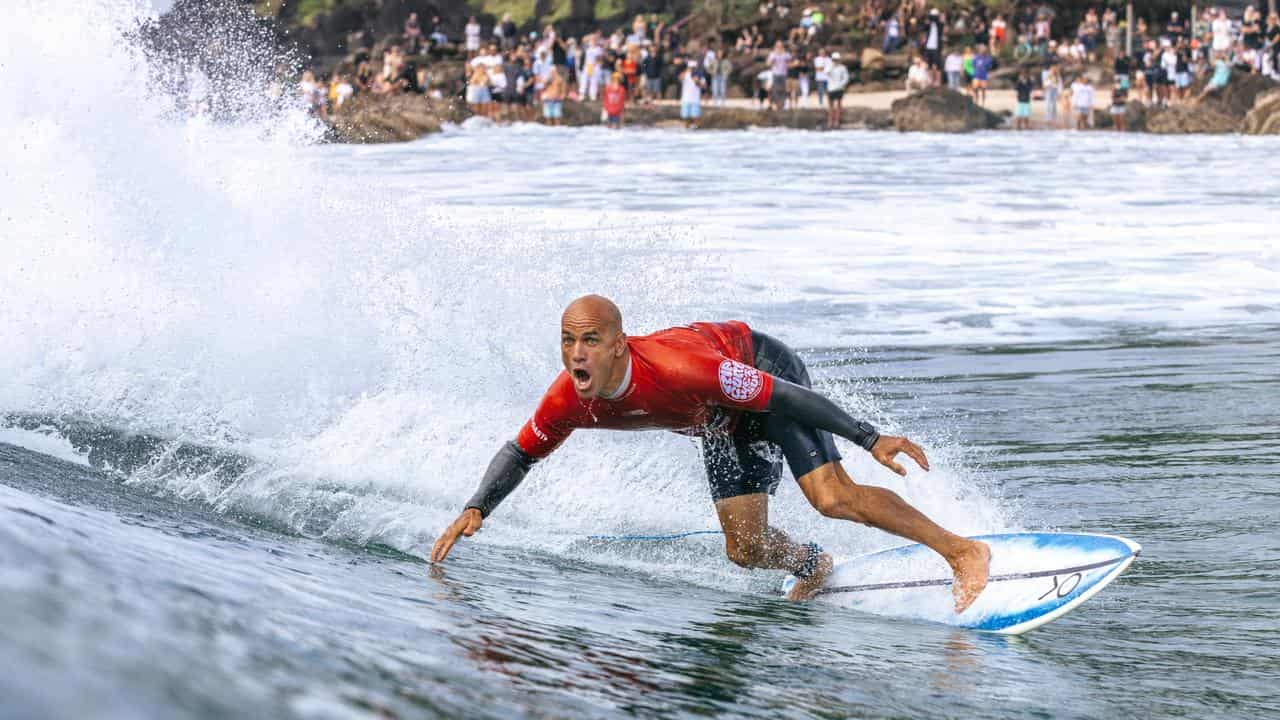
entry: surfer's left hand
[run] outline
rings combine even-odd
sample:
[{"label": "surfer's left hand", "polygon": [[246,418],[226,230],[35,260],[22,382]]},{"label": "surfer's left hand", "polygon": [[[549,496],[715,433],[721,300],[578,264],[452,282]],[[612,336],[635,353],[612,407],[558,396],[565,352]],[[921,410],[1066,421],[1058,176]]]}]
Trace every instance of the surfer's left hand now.
[{"label": "surfer's left hand", "polygon": [[894,460],[899,453],[905,453],[910,457],[922,468],[927,471],[931,468],[922,449],[910,440],[904,437],[881,435],[871,450],[872,456],[880,463],[901,476],[906,476],[906,470]]}]

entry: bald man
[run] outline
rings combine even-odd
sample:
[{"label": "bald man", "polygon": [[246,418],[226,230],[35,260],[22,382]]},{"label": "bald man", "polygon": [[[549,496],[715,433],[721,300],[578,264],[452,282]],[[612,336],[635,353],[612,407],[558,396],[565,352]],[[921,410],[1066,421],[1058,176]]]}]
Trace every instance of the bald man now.
[{"label": "bald man", "polygon": [[479,489],[433,547],[431,562],[442,562],[460,537],[473,535],[501,501],[519,485],[532,465],[562,444],[575,429],[599,428],[629,430],[662,428],[702,438],[704,463],[730,560],[743,567],[788,570],[799,579],[788,596],[795,601],[810,598],[832,570],[832,559],[816,542],[798,543],[768,524],[768,501],[783,476],[779,456],[784,457],[807,500],[824,516],[866,524],[929,546],[946,560],[953,570],[956,613],[968,607],[986,585],[991,554],[987,545],[945,531],[888,489],[855,484],[842,466],[831,433],[847,438],[900,476],[907,472],[895,459],[902,452],[928,471],[926,454],[907,438],[881,435],[869,424],[853,419],[831,401],[811,390],[807,368],[791,347],[740,322],[698,323],[633,338],[624,334],[620,310],[606,298],[590,294],[571,303],[562,315],[560,343],[564,372],[560,373],[514,441],[506,443],[492,460]]}]

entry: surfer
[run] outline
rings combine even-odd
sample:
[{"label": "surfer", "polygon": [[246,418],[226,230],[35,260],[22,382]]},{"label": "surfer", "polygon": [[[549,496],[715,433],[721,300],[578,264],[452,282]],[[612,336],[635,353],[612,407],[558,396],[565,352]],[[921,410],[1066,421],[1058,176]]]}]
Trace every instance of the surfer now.
[{"label": "surfer", "polygon": [[799,543],[768,523],[768,500],[782,478],[779,454],[785,458],[807,500],[824,516],[858,522],[922,543],[941,555],[953,569],[956,612],[965,610],[986,586],[990,560],[988,545],[946,531],[888,489],[854,483],[842,466],[831,433],[849,439],[899,475],[907,474],[895,457],[904,453],[927,471],[930,465],[922,449],[907,438],[881,435],[870,424],[856,420],[813,389],[803,360],[787,345],[740,322],[698,323],[633,338],[624,334],[620,310],[604,296],[588,295],[573,301],[562,314],[560,344],[564,367],[514,441],[504,444],[490,464],[477,492],[433,546],[431,562],[442,562],[461,536],[472,536],[501,501],[518,486],[534,463],[556,449],[576,428],[665,429],[702,438],[704,463],[730,560],[741,567],[788,570],[800,579],[788,595],[793,601],[810,598],[833,568],[832,558],[815,542]]}]

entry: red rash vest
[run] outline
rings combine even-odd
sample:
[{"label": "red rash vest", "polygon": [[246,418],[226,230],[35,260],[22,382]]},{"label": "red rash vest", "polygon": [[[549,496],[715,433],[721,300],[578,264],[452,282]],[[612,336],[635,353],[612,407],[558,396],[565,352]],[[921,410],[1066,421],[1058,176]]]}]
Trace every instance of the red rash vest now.
[{"label": "red rash vest", "polygon": [[614,400],[597,397],[582,401],[575,392],[569,372],[562,371],[545,394],[532,418],[523,426],[516,440],[521,450],[535,458],[545,457],[560,445],[576,428],[599,428],[625,430],[666,429],[689,435],[702,435],[711,430],[732,430],[742,411],[764,412],[773,391],[773,376],[755,369],[751,331],[745,323],[733,321],[724,323],[696,323],[626,340],[630,351],[630,379]]}]

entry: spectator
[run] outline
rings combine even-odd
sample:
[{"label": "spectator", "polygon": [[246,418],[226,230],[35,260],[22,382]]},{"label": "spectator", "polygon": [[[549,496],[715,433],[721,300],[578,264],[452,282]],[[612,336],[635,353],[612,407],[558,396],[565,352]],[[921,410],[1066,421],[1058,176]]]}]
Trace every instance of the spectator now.
[{"label": "spectator", "polygon": [[1044,95],[1046,122],[1049,127],[1057,127],[1057,111],[1059,99],[1063,88],[1062,79],[1057,66],[1051,64],[1046,66],[1042,73],[1042,86]]},{"label": "spectator", "polygon": [[774,110],[781,111],[784,107],[787,95],[787,76],[792,60],[791,54],[787,52],[782,40],[778,40],[775,44],[773,51],[769,54],[766,61],[770,68],[771,73],[770,90],[770,97]]},{"label": "spectator", "polygon": [[942,66],[941,49],[944,38],[944,28],[942,16],[937,8],[931,8],[925,29],[924,50],[924,58],[930,74],[930,82],[934,84],[940,84],[941,70]]},{"label": "spectator", "polygon": [[997,15],[991,24],[991,42],[994,51],[998,53],[1005,44],[1007,39],[1007,24],[1003,15]]},{"label": "spectator", "polygon": [[469,67],[466,95],[466,100],[474,114],[484,117],[490,117],[492,113],[488,71],[485,65],[477,64]]},{"label": "spectator", "polygon": [[542,94],[542,108],[543,116],[549,125],[560,126],[563,115],[563,102],[567,94],[568,83],[561,68],[550,66],[549,76]]},{"label": "spectator", "polygon": [[480,41],[481,27],[474,16],[471,16],[464,29],[465,43],[465,49],[469,58],[480,51]]},{"label": "spectator", "polygon": [[1015,86],[1016,99],[1015,114],[1015,130],[1030,130],[1031,100],[1034,85],[1025,67],[1019,71]]},{"label": "spectator", "polygon": [[311,115],[323,120],[327,120],[327,112],[324,86],[318,82],[313,71],[309,69],[303,72],[298,88],[301,99]]},{"label": "spectator", "polygon": [[1214,71],[1212,77],[1198,98],[1198,100],[1202,100],[1212,92],[1220,91],[1228,85],[1231,75],[1231,67],[1226,58],[1225,54],[1218,54],[1215,56]]},{"label": "spectator", "polygon": [[505,13],[501,21],[494,29],[494,35],[500,41],[502,49],[507,50],[515,48],[519,40],[519,31],[517,26],[509,13]]},{"label": "spectator", "polygon": [[884,24],[884,36],[882,46],[882,54],[888,54],[896,51],[899,45],[900,31],[900,24],[896,13],[888,18]]},{"label": "spectator", "polygon": [[975,101],[980,105],[984,105],[986,100],[989,75],[994,66],[994,59],[988,52],[985,45],[978,45],[977,53],[973,59],[973,92]]},{"label": "spectator", "polygon": [[662,98],[662,83],[663,61],[661,48],[657,46],[651,46],[643,51],[641,61],[641,72],[644,78],[644,99],[646,104],[650,104],[654,101]]},{"label": "spectator", "polygon": [[1114,129],[1119,132],[1126,132],[1127,92],[1124,88],[1114,85],[1112,91],[1110,110],[1110,114]]},{"label": "spectator", "polygon": [[1211,24],[1212,40],[1212,51],[1216,55],[1229,53],[1233,43],[1232,25],[1224,9],[1219,9],[1217,16]]},{"label": "spectator", "polygon": [[713,103],[721,106],[726,105],[728,81],[733,69],[733,65],[727,54],[717,61],[714,70],[712,77]]},{"label": "spectator", "polygon": [[607,126],[612,129],[621,129],[623,125],[623,116],[627,93],[623,83],[622,73],[614,72],[608,84],[603,90],[602,107]]},{"label": "spectator", "polygon": [[964,59],[962,55],[953,48],[944,61],[944,69],[948,88],[957,91],[961,91],[961,82],[963,71]]},{"label": "spectator", "polygon": [[1113,63],[1113,67],[1114,81],[1119,88],[1127,91],[1130,86],[1130,75],[1132,68],[1132,63],[1130,57],[1121,53],[1117,54]]},{"label": "spectator", "polygon": [[432,28],[429,37],[430,42],[436,47],[442,46],[448,43],[448,38],[443,29],[439,16],[433,16],[432,21]]},{"label": "spectator", "polygon": [[1087,76],[1082,73],[1071,86],[1071,100],[1075,115],[1076,130],[1085,130],[1090,128],[1092,124],[1092,112],[1095,96],[1094,89],[1091,85]]},{"label": "spectator", "polygon": [[404,38],[409,54],[414,55],[419,54],[423,48],[425,39],[422,30],[417,13],[412,11],[404,22]]},{"label": "spectator", "polygon": [[931,78],[929,69],[922,57],[918,56],[913,58],[906,77],[905,86],[907,92],[910,93],[926,89],[931,85]]},{"label": "spectator", "polygon": [[831,54],[831,64],[828,70],[828,84],[827,93],[829,105],[827,128],[834,129],[841,127],[842,99],[849,80],[849,73],[847,68],[841,60],[840,53],[836,52]]},{"label": "spectator", "polygon": [[688,128],[696,126],[701,114],[701,101],[704,85],[702,77],[692,63],[686,62],[685,67],[680,76],[681,83],[680,104],[680,116]]},{"label": "spectator", "polygon": [[817,56],[813,59],[815,85],[818,98],[818,103],[820,108],[826,106],[826,95],[828,84],[828,71],[831,64],[831,60],[825,47],[819,49]]},{"label": "spectator", "polygon": [[805,52],[800,55],[796,62],[796,66],[798,86],[798,93],[799,103],[797,104],[796,100],[793,96],[792,104],[792,108],[803,107],[807,107],[807,103],[811,85],[811,79],[813,68],[812,59],[809,53]]}]

